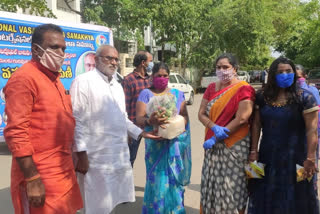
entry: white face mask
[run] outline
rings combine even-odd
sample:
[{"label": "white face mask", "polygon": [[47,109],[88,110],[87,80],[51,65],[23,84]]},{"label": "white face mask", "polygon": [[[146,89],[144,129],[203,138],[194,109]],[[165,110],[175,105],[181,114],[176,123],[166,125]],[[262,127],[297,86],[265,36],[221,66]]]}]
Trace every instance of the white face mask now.
[{"label": "white face mask", "polygon": [[225,70],[216,70],[216,73],[219,80],[223,83],[227,83],[231,81],[234,77],[235,75],[232,67],[231,69]]},{"label": "white face mask", "polygon": [[45,51],[40,45],[36,44],[42,51],[43,49],[43,55],[40,57],[39,55],[40,62],[43,66],[47,68],[51,71],[54,72],[58,72],[63,64],[65,58],[65,54],[62,56],[56,53],[53,49],[49,48],[48,47]]}]

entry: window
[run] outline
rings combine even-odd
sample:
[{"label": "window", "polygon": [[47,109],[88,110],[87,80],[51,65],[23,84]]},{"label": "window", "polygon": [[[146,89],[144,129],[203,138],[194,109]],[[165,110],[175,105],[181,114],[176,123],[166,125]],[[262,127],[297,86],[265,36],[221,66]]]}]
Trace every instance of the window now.
[{"label": "window", "polygon": [[175,76],[178,78],[179,83],[186,84],[186,82],[183,77],[182,77],[179,75]]},{"label": "window", "polygon": [[[64,0],[57,0],[57,9],[60,10],[61,10],[65,11],[70,12],[70,10],[68,6],[67,5]],[[69,5],[72,6],[70,7],[74,9],[75,7],[75,1],[76,0],[72,1],[69,0]]]},{"label": "window", "polygon": [[177,80],[175,76],[174,75],[170,75],[169,78],[170,83],[177,83]]},{"label": "window", "polygon": [[133,59],[131,58],[126,58],[125,61],[126,63],[126,67],[133,67]]}]

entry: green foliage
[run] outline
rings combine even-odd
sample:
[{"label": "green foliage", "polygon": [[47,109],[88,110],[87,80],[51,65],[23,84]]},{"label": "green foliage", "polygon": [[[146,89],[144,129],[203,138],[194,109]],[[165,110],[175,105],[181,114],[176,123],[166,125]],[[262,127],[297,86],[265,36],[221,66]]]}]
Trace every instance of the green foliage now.
[{"label": "green foliage", "polygon": [[298,63],[310,68],[320,66],[320,2],[317,0],[313,0],[307,3],[299,3],[295,5],[295,7],[291,8],[291,18],[283,19],[282,21],[282,25],[287,26],[285,31],[278,31],[278,39],[275,43],[276,48],[290,58],[296,63]]},{"label": "green foliage", "polygon": [[1,0],[0,3],[0,10],[11,12],[17,12],[18,10],[18,8],[20,8],[24,11],[28,10],[29,13],[33,15],[39,16],[43,16],[55,18],[55,16],[52,12],[47,6],[47,2],[44,0]]}]

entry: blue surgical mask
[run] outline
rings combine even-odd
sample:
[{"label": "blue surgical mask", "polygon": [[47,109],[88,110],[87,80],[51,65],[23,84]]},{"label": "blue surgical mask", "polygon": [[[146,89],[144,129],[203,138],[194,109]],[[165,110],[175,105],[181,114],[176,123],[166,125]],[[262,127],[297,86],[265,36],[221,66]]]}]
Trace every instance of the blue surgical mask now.
[{"label": "blue surgical mask", "polygon": [[155,64],[151,61],[150,61],[146,69],[146,70],[148,73],[151,72],[154,65]]},{"label": "blue surgical mask", "polygon": [[277,74],[276,77],[276,81],[277,85],[281,88],[286,88],[290,87],[293,83],[295,74],[293,73],[280,73],[282,74]]}]

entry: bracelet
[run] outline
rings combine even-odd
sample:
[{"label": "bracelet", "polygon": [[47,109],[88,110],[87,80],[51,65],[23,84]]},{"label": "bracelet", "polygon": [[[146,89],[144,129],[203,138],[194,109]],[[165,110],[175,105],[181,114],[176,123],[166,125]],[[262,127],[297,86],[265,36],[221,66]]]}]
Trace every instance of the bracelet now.
[{"label": "bracelet", "polygon": [[36,180],[36,179],[40,178],[40,174],[37,174],[33,176],[25,179],[25,182],[28,182]]},{"label": "bracelet", "polygon": [[257,153],[257,151],[253,150],[251,150],[250,153]]}]

